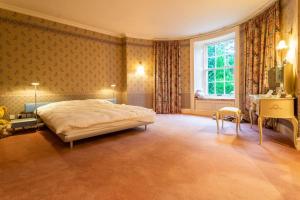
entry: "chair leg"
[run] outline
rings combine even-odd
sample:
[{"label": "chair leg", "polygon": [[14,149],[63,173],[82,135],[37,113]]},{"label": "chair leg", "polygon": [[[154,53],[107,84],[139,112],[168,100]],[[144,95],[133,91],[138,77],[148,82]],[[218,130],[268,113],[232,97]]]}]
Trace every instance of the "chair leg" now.
[{"label": "chair leg", "polygon": [[73,141],[70,141],[70,149],[73,149]]},{"label": "chair leg", "polygon": [[240,113],[239,116],[239,122],[238,120],[239,124],[239,131],[241,131],[241,123],[242,117]]},{"label": "chair leg", "polygon": [[259,129],[260,139],[259,143],[261,146],[263,138],[261,137],[263,137],[262,128],[263,118],[261,117],[258,118],[258,123]]},{"label": "chair leg", "polygon": [[239,127],[239,116],[240,115],[236,114],[236,132],[238,135]]},{"label": "chair leg", "polygon": [[252,113],[252,109],[250,109],[249,112],[250,121],[251,127],[252,129],[253,123],[253,118]]},{"label": "chair leg", "polygon": [[224,127],[224,116],[225,115],[221,114],[222,126],[223,129]]},{"label": "chair leg", "polygon": [[216,112],[216,117],[217,129],[217,133],[219,133],[219,112]]}]

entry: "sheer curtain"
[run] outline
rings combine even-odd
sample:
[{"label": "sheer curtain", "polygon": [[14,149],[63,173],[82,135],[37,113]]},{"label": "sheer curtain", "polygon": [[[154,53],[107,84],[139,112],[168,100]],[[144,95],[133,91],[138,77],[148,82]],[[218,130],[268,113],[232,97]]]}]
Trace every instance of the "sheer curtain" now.
[{"label": "sheer curtain", "polygon": [[165,114],[170,113],[181,113],[181,96],[180,73],[180,48],[179,41],[155,41],[154,44],[155,66],[155,86],[154,107],[156,112]]}]

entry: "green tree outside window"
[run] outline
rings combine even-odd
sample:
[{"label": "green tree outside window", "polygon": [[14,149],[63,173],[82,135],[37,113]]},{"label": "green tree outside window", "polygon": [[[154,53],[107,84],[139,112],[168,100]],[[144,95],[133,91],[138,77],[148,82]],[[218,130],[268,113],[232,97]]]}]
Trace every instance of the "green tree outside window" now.
[{"label": "green tree outside window", "polygon": [[233,96],[235,91],[234,76],[235,57],[234,46],[234,38],[229,40],[215,43],[207,45],[207,56],[206,54],[207,60],[207,91],[208,95],[216,95],[220,96],[224,95],[229,96]]}]

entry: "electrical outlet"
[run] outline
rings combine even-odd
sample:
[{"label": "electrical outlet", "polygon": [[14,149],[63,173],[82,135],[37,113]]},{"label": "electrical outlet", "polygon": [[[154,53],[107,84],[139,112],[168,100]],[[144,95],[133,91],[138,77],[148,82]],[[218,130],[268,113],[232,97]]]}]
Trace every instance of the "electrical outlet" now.
[{"label": "electrical outlet", "polygon": [[9,119],[12,120],[14,120],[15,119],[15,115],[9,115]]}]

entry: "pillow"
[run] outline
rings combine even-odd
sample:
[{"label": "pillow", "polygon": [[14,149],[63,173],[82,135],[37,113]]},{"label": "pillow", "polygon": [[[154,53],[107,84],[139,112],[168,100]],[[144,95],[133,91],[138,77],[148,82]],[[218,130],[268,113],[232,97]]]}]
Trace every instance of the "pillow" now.
[{"label": "pillow", "polygon": [[88,101],[101,103],[102,104],[112,104],[114,103],[106,99],[87,99]]}]

